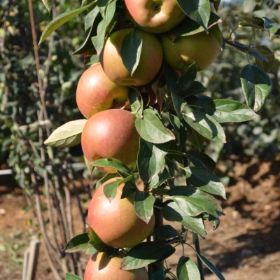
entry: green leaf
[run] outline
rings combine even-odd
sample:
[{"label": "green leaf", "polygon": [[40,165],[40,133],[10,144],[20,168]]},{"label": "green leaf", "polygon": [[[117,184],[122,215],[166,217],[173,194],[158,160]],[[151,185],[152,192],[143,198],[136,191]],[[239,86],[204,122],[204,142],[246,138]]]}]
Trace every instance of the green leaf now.
[{"label": "green leaf", "polygon": [[84,21],[85,31],[89,30],[93,25],[99,13],[99,9],[96,7],[93,9],[85,16]]},{"label": "green leaf", "polygon": [[154,110],[150,109],[146,109],[143,113],[143,117],[141,118],[137,118],[135,122],[135,126],[138,132],[142,138],[148,142],[152,143],[157,144],[165,143],[175,139],[175,137],[173,133],[163,125],[157,114]]},{"label": "green leaf", "polygon": [[63,25],[67,22],[73,19],[88,9],[95,5],[95,2],[93,2],[87,5],[62,14],[58,16],[49,23],[43,32],[40,39],[39,44],[40,44],[48,38],[52,33]]},{"label": "green leaf", "polygon": [[54,130],[48,138],[43,144],[55,147],[71,147],[79,144],[81,139],[81,135],[84,127],[87,121],[86,119],[81,119],[79,120],[71,121],[65,124]]},{"label": "green leaf", "polygon": [[210,2],[209,0],[187,0],[189,1],[181,0],[177,0],[178,3],[181,8],[186,15],[193,20],[206,29],[207,28],[211,13],[211,9]]},{"label": "green leaf", "polygon": [[132,30],[132,31],[128,33],[124,39],[122,46],[121,53],[121,57],[124,64],[128,71],[129,71],[130,75],[133,75],[137,68],[139,64],[141,56],[142,50],[143,42],[142,38],[139,33],[140,32],[135,29]]},{"label": "green leaf", "polygon": [[70,240],[66,246],[65,251],[66,253],[70,253],[83,252],[90,255],[96,253],[96,249],[89,243],[90,239],[89,238],[88,233],[84,233],[74,237]]},{"label": "green leaf", "polygon": [[264,17],[262,18],[263,22],[263,25],[264,29],[269,31],[271,35],[277,34],[279,35],[280,28],[280,24],[266,17]]},{"label": "green leaf", "polygon": [[143,112],[143,106],[144,106],[142,97],[141,96],[137,89],[133,88],[129,88],[129,92],[128,96],[130,105],[131,111],[135,116],[140,117],[142,116]]},{"label": "green leaf", "polygon": [[200,273],[196,264],[190,259],[186,257],[182,256],[179,261],[177,267],[177,279],[180,280],[200,280]]},{"label": "green leaf", "polygon": [[50,6],[49,1],[50,0],[42,0],[42,2],[48,11],[49,13],[51,8]]},{"label": "green leaf", "polygon": [[267,97],[270,93],[272,88],[272,84],[270,79],[268,75],[256,66],[252,65],[248,65],[243,68],[241,75],[241,81],[243,92],[246,102],[250,108],[257,112],[261,109]]},{"label": "green leaf", "polygon": [[181,117],[181,110],[180,112],[181,105],[183,102],[183,98],[177,91],[177,83],[176,83],[178,79],[179,78],[177,73],[170,67],[166,65],[164,67],[164,74],[167,86],[169,91],[170,91],[173,104],[174,108],[176,112],[177,116]]},{"label": "green leaf", "polygon": [[161,238],[168,239],[173,238],[179,235],[178,231],[170,225],[161,225],[155,229],[154,234],[157,238]]},{"label": "green leaf", "polygon": [[78,276],[71,273],[66,273],[66,280],[80,280],[82,279]]},{"label": "green leaf", "polygon": [[209,260],[202,255],[197,252],[196,253],[199,258],[208,269],[215,274],[218,278],[218,279],[223,280],[225,280],[224,276],[221,273]]},{"label": "green leaf", "polygon": [[106,184],[104,188],[104,193],[106,197],[110,200],[113,200],[111,199],[115,198],[117,191],[118,186],[123,183],[124,180],[122,179],[120,179],[113,182],[107,183]]},{"label": "green leaf", "polygon": [[89,238],[89,244],[94,247],[95,250],[99,252],[110,252],[112,248],[105,244],[103,242],[99,237],[94,231],[95,230],[90,229],[88,234]]},{"label": "green leaf", "polygon": [[182,74],[177,81],[176,90],[176,91],[182,95],[188,90],[196,78],[197,72],[196,64],[194,63],[190,65],[189,65],[185,71]]},{"label": "green leaf", "polygon": [[218,213],[221,212],[221,208],[216,200],[210,195],[198,189],[191,188],[190,185],[186,187],[181,187],[173,188],[170,192],[173,201],[176,202],[180,209],[184,209],[186,214],[194,217],[204,213],[207,213],[215,217],[219,217]]},{"label": "green leaf", "polygon": [[120,161],[116,159],[111,158],[113,159],[101,158],[103,159],[99,159],[92,162],[92,165],[95,167],[106,167],[116,169],[117,171],[126,175],[128,175],[130,174],[130,170]]},{"label": "green leaf", "polygon": [[135,211],[138,217],[146,223],[148,224],[150,221],[154,213],[154,209],[153,209],[155,201],[155,197],[154,196],[141,191],[137,191],[135,195],[134,201],[134,205]]},{"label": "green leaf", "polygon": [[126,257],[123,259],[122,268],[122,269],[127,270],[131,270],[141,268],[153,263],[161,261],[165,259],[171,255],[175,252],[175,249],[170,245],[158,244],[160,243],[154,242],[146,242],[140,244],[133,248],[128,252]]},{"label": "green leaf", "polygon": [[225,189],[223,184],[215,173],[211,170],[207,168],[199,167],[190,167],[191,175],[187,181],[195,187],[198,187],[199,189],[204,191],[210,194],[216,195],[226,199],[226,194]]},{"label": "green leaf", "polygon": [[188,105],[185,102],[181,107],[181,113],[184,119],[188,125],[198,133],[207,139],[212,140],[219,140],[223,143],[225,143],[226,142],[226,138],[224,130],[220,124],[216,121],[214,117],[210,116],[204,112],[198,109],[198,110],[192,108]]},{"label": "green leaf", "polygon": [[166,220],[173,221],[181,222],[182,225],[187,229],[193,232],[198,234],[202,237],[206,237],[206,233],[204,225],[202,218],[195,217],[195,218],[187,214],[187,213],[184,209],[179,207],[177,203],[173,202],[171,202],[166,206],[164,207],[163,212],[164,217]]},{"label": "green leaf", "polygon": [[257,116],[255,112],[246,105],[241,103],[237,101],[226,99],[215,99],[214,101],[216,108],[216,110],[214,114],[214,118],[220,123],[233,122],[243,122],[248,121],[253,119]]},{"label": "green leaf", "polygon": [[110,1],[105,7],[105,12],[103,16],[103,20],[101,20],[97,27],[96,36],[92,37],[91,40],[95,48],[98,55],[100,54],[103,48],[106,36],[106,33],[113,21],[115,15],[116,9],[116,1],[114,0],[115,1]]},{"label": "green leaf", "polygon": [[156,146],[150,143],[149,143],[142,140],[140,142],[140,148],[138,154],[137,164],[139,173],[140,176],[143,181],[149,183],[154,182],[158,182],[159,180],[159,174],[162,173],[165,167],[165,158],[167,154],[167,153]]}]

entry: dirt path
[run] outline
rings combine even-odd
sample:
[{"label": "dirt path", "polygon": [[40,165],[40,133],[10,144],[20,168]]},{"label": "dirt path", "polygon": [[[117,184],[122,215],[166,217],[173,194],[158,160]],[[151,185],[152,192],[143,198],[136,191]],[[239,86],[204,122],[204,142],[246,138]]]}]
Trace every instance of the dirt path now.
[{"label": "dirt path", "polygon": [[[225,215],[221,220],[221,226],[214,232],[209,232],[207,239],[202,241],[202,250],[205,256],[217,264],[227,280],[271,280],[280,279],[280,161],[258,163],[254,161],[247,164],[237,163],[231,173],[231,183],[228,189],[228,200],[225,206]],[[0,183],[0,280],[21,280],[22,253],[37,230],[32,223],[32,213],[25,210],[27,206],[20,190],[9,184],[9,188]],[[37,280],[49,280],[53,279],[49,273],[42,253],[39,261],[39,265]],[[216,279],[213,275],[207,274],[206,280]],[[170,260],[170,264],[176,265],[176,257]],[[179,251],[177,257],[181,255]]]}]

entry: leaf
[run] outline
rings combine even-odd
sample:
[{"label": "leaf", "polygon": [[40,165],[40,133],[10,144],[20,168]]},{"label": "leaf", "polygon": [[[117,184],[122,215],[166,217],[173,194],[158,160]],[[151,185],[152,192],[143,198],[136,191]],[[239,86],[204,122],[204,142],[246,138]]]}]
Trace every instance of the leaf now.
[{"label": "leaf", "polygon": [[179,187],[171,189],[170,194],[172,196],[172,200],[179,206],[179,208],[183,209],[186,214],[194,217],[204,213],[207,213],[215,217],[218,217],[218,213],[222,211],[216,200],[211,196],[204,192],[194,188],[188,187]]},{"label": "leaf", "polygon": [[225,199],[226,199],[226,194],[225,189],[223,184],[213,171],[209,169],[200,167],[190,167],[191,175],[187,181],[195,187],[198,187],[199,189],[211,194],[219,196]]},{"label": "leaf", "polygon": [[84,23],[85,31],[89,30],[93,25],[99,13],[99,9],[96,7],[90,11],[84,18]]},{"label": "leaf", "polygon": [[224,143],[226,142],[226,138],[224,130],[218,122],[212,117],[205,113],[200,110],[193,109],[189,107],[185,102],[181,107],[181,113],[186,123],[198,133],[204,137],[210,140],[219,140]]},{"label": "leaf", "polygon": [[168,204],[168,205],[164,207],[163,212],[164,218],[170,221],[174,221],[181,222],[182,225],[187,229],[195,233],[200,235],[201,237],[205,237],[206,233],[204,225],[202,218],[194,217],[196,218],[189,216],[185,210],[185,209],[179,207],[175,202],[172,202]]},{"label": "leaf", "polygon": [[176,90],[178,92],[184,95],[184,94],[190,87],[196,78],[197,72],[195,63],[190,64],[187,68],[182,74],[177,81]]},{"label": "leaf", "polygon": [[243,122],[248,121],[253,119],[257,116],[255,112],[246,105],[241,103],[240,102],[228,99],[215,99],[214,101],[216,108],[216,110],[214,114],[214,118],[220,123],[233,122]]},{"label": "leaf", "polygon": [[89,238],[89,244],[94,247],[94,249],[98,251],[99,252],[107,252],[111,251],[111,247],[103,243],[103,242],[99,237],[94,230],[90,229],[88,234]]},{"label": "leaf", "polygon": [[78,276],[71,273],[66,273],[66,280],[80,280],[82,279]]},{"label": "leaf", "polygon": [[269,31],[272,35],[277,34],[279,35],[280,28],[280,24],[266,17],[264,17],[262,19],[263,21],[263,25],[264,29]]},{"label": "leaf", "polygon": [[66,253],[70,253],[83,252],[90,255],[95,253],[96,251],[96,249],[89,243],[90,239],[89,238],[88,233],[84,233],[74,237],[70,240],[66,246],[65,251]]},{"label": "leaf", "polygon": [[179,261],[177,265],[177,276],[178,280],[200,280],[200,273],[196,264],[190,259],[186,257],[182,256]]},{"label": "leaf", "polygon": [[107,3],[106,4],[105,9],[105,13],[103,16],[103,20],[101,20],[97,27],[96,36],[92,37],[91,40],[95,48],[98,55],[100,55],[104,45],[106,34],[106,33],[112,22],[113,21],[116,9],[116,1],[114,0]]},{"label": "leaf", "polygon": [[48,11],[49,13],[51,8],[50,6],[49,1],[50,0],[42,0],[42,2]]},{"label": "leaf", "polygon": [[153,263],[164,260],[175,252],[175,249],[170,245],[165,245],[155,242],[146,242],[140,244],[133,248],[128,252],[126,257],[123,259],[122,268],[122,269],[127,270],[132,270],[144,267],[152,263]]},{"label": "leaf", "polygon": [[176,83],[178,79],[179,78],[177,73],[170,67],[166,65],[164,67],[164,74],[167,86],[169,91],[170,91],[173,104],[174,108],[176,112],[177,116],[181,117],[181,110],[180,112],[181,105],[183,102],[183,98],[177,91],[177,83]]},{"label": "leaf", "polygon": [[106,184],[104,187],[104,193],[106,197],[110,200],[113,200],[111,199],[115,198],[117,191],[118,186],[123,183],[123,179],[120,179],[113,182],[107,183]]},{"label": "leaf", "polygon": [[139,33],[140,32],[135,29],[132,30],[132,31],[128,33],[124,39],[122,46],[121,53],[121,57],[124,64],[128,71],[129,71],[130,75],[133,75],[135,71],[136,71],[140,61],[142,50],[143,42],[142,38]]},{"label": "leaf", "polygon": [[155,201],[155,197],[142,191],[137,191],[135,195],[134,202],[134,208],[136,213],[138,217],[146,223],[148,224],[150,221],[154,213],[154,209],[153,209]]},{"label": "leaf", "polygon": [[141,137],[148,142],[152,143],[157,144],[165,143],[175,139],[175,137],[173,133],[163,125],[157,114],[154,110],[150,109],[146,109],[143,113],[143,118],[136,118],[135,125],[136,128]]},{"label": "leaf", "polygon": [[158,238],[162,238],[166,239],[173,238],[179,235],[179,234],[175,228],[174,228],[170,225],[162,225],[155,228],[154,235]]},{"label": "leaf", "polygon": [[49,23],[46,27],[41,36],[39,43],[39,45],[49,37],[52,33],[63,25],[67,22],[73,19],[88,9],[95,5],[95,2],[93,2],[85,6],[81,7],[78,8],[68,12],[66,12],[58,16]]},{"label": "leaf", "polygon": [[153,181],[154,182],[159,180],[159,174],[162,173],[165,167],[165,158],[167,154],[167,153],[156,146],[150,143],[146,142],[142,140],[141,142],[140,140],[140,150],[139,148],[137,163],[139,174],[142,180],[149,183]]},{"label": "leaf", "polygon": [[57,147],[71,147],[76,145],[80,143],[81,135],[83,129],[87,121],[86,119],[81,119],[79,120],[71,121],[65,124],[54,130],[48,138],[44,143],[46,145]]},{"label": "leaf", "polygon": [[112,168],[126,175],[128,175],[130,174],[130,170],[120,161],[116,159],[111,158],[113,159],[101,158],[103,159],[99,159],[92,162],[92,166],[97,167],[103,167]]},{"label": "leaf", "polygon": [[143,105],[143,100],[140,93],[134,88],[129,88],[129,92],[128,97],[131,110],[131,111],[135,116],[140,117],[141,117],[143,113],[143,109],[144,103]]},{"label": "leaf", "polygon": [[225,280],[224,276],[221,273],[209,260],[202,255],[197,252],[196,253],[199,258],[208,269],[215,274],[218,278],[218,279],[223,280]]},{"label": "leaf", "polygon": [[206,29],[207,28],[211,13],[211,9],[210,2],[209,0],[187,0],[189,1],[181,0],[177,0],[178,3],[181,8],[186,15],[193,20]]},{"label": "leaf", "polygon": [[270,79],[268,75],[256,66],[252,65],[248,65],[243,68],[241,75],[241,81],[243,92],[246,102],[250,108],[257,112],[261,109],[263,105],[265,100],[270,93],[272,88],[272,84]]}]

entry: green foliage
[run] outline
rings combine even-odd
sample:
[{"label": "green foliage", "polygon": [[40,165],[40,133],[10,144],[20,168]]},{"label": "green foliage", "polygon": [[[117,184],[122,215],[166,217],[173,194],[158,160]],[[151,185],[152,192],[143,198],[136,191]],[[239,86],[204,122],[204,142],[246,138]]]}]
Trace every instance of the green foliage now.
[{"label": "green foliage", "polygon": [[[71,55],[69,50],[74,48],[78,40],[79,32],[72,33],[78,27],[77,23],[71,23],[69,28],[64,28],[65,38],[52,38],[47,45],[40,48],[40,52],[42,64],[40,74],[43,79],[46,92],[48,119],[43,121],[38,119],[38,114],[40,107],[40,98],[37,87],[37,80],[34,63],[31,33],[29,19],[27,1],[13,1],[12,6],[6,1],[1,1],[1,20],[3,24],[1,31],[2,48],[0,53],[3,66],[0,77],[0,124],[1,128],[0,137],[1,160],[5,162],[8,157],[8,163],[13,169],[20,185],[32,194],[37,180],[41,181],[46,164],[47,166],[51,160],[57,167],[57,173],[62,166],[62,162],[71,164],[71,157],[67,151],[59,150],[55,154],[49,149],[49,158],[44,162],[40,155],[40,149],[44,135],[40,135],[39,129],[46,131],[80,115],[77,110],[73,110],[75,102],[73,98],[77,78],[80,72],[78,68],[80,61]],[[36,18],[38,22],[42,21],[42,26],[45,24],[43,20],[49,16],[43,5],[39,4],[35,6]],[[36,182],[32,174],[34,169]],[[65,8],[64,3],[61,3],[61,7]]]}]

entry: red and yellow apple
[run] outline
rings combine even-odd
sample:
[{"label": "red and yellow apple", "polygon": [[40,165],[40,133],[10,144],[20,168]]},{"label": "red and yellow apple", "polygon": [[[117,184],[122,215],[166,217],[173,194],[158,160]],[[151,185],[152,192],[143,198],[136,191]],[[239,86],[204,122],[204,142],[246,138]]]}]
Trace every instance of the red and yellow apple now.
[{"label": "red and yellow apple", "polygon": [[132,75],[125,65],[122,59],[121,52],[124,40],[134,29],[128,28],[114,32],[107,40],[104,47],[101,59],[101,63],[105,73],[111,80],[117,84],[121,85],[132,86],[138,86],[145,85],[149,83],[155,78],[159,71],[161,67],[162,63],[162,48],[160,43],[158,39],[153,35],[143,31],[137,30],[142,40],[142,50],[139,63],[136,69]]},{"label": "red and yellow apple", "polygon": [[124,185],[124,183],[118,186],[116,195],[111,201],[104,195],[104,187],[108,184],[113,182],[121,178],[114,178],[109,180],[99,187],[96,190],[89,204],[88,209],[87,223],[104,243],[109,246],[116,248],[129,248],[133,247],[141,242],[149,236],[153,230],[155,222],[155,218],[153,215],[148,224],[146,223],[139,218],[136,214],[133,201],[131,198],[121,198]]},{"label": "red and yellow apple", "polygon": [[154,33],[161,33],[166,32],[170,30],[180,23],[185,17],[185,15],[179,6],[176,0],[125,0],[125,4],[128,11],[133,20],[143,29],[146,31]]},{"label": "red and yellow apple", "polygon": [[77,105],[81,113],[87,118],[91,117],[91,116],[100,111],[112,108],[120,108],[124,105],[127,100],[128,94],[128,89],[125,87],[117,85],[114,83],[106,76],[100,63],[96,63],[86,70],[81,76],[79,80],[76,92],[76,99]]},{"label": "red and yellow apple", "polygon": [[173,69],[181,71],[194,62],[196,62],[198,70],[202,70],[208,67],[215,59],[219,55],[221,51],[222,45],[222,37],[219,29],[216,25],[215,27],[211,28],[207,34],[205,31],[199,33],[187,36],[183,36],[178,38],[172,39],[172,33],[167,34],[162,36],[162,42],[164,54],[164,59]]},{"label": "red and yellow apple", "polygon": [[147,271],[145,268],[143,268],[132,270],[122,270],[121,268],[122,262],[122,258],[118,256],[110,256],[105,253],[97,253],[92,256],[88,262],[86,267],[84,276],[84,280],[147,280],[149,279]]},{"label": "red and yellow apple", "polygon": [[82,148],[85,158],[90,162],[100,158],[115,158],[127,165],[131,165],[136,161],[137,157],[139,142],[139,135],[136,130],[135,125],[135,117],[131,112],[120,109],[111,109],[99,112],[91,117],[87,122],[82,132],[81,141]]}]

